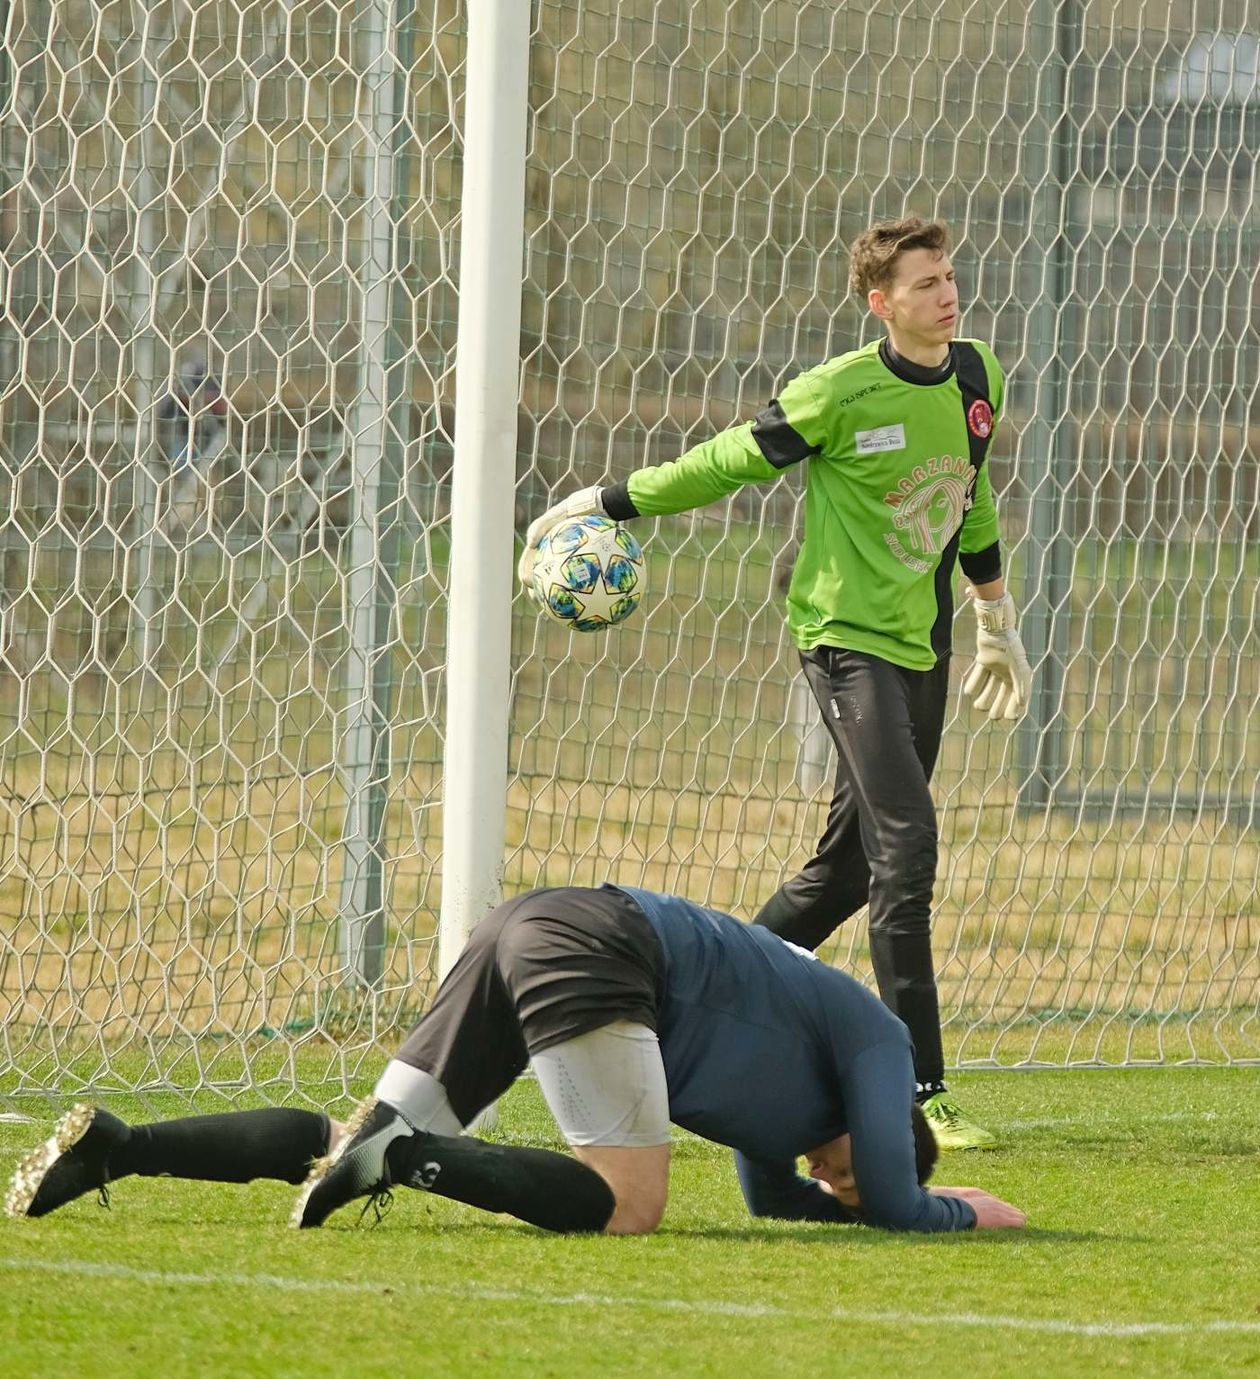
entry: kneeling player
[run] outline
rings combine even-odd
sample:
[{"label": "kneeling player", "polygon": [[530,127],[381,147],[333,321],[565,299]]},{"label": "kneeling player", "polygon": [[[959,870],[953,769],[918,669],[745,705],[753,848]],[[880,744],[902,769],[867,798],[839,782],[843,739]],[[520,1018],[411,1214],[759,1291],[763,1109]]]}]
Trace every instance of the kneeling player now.
[{"label": "kneeling player", "polygon": [[[295,1226],[318,1226],[339,1206],[407,1185],[558,1231],[639,1234],[655,1229],[667,1203],[670,1121],[740,1152],[741,1183],[753,1214],[851,1222],[921,1232],[1024,1225],[1023,1212],[977,1189],[922,1187],[936,1154],[931,1132],[913,1117],[914,1075],[906,1027],[859,983],[761,929],[672,896],[608,886],[534,891],[503,903],[481,922],[428,1010],[330,1153],[336,1127],[318,1113],[281,1109],[192,1118],[133,1129],[104,1112],[78,1107],[18,1169],[5,1204],[11,1215],[39,1215],[130,1172],[232,1180],[271,1176],[295,1183],[318,1154],[293,1213]],[[460,1133],[482,1109],[502,1095],[531,1060],[545,1098],[574,1154],[490,1144]],[[804,1155],[813,1183],[797,1178],[791,1164]]]}]

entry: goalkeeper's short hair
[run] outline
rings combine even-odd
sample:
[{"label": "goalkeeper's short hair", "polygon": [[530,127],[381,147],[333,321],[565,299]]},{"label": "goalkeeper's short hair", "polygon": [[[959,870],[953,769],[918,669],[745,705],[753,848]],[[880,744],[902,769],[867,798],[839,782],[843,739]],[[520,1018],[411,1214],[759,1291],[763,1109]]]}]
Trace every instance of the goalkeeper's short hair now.
[{"label": "goalkeeper's short hair", "polygon": [[855,240],[850,249],[849,286],[852,293],[864,306],[871,289],[887,288],[895,278],[897,262],[903,253],[917,249],[926,249],[938,254],[947,252],[949,245],[949,229],[942,221],[927,222],[915,215],[901,219],[878,222],[867,229]]}]

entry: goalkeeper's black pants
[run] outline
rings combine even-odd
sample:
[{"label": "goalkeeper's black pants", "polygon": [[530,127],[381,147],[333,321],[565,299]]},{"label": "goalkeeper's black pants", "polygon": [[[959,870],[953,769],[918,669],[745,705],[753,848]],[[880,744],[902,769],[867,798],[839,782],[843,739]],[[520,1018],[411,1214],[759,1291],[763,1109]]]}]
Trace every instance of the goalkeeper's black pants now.
[{"label": "goalkeeper's black pants", "polygon": [[823,834],[814,857],[770,899],[755,920],[804,949],[814,950],[848,918],[868,903],[872,965],[882,1000],[908,1025],[914,1044],[917,1082],[929,1088],[943,1080],[943,1057],[930,931],[931,906],[938,851],[937,821],[928,783],[937,758],[948,694],[948,657],[928,672],[910,671],[869,654],[822,646],[801,656],[806,675],[839,756],[834,794]]}]

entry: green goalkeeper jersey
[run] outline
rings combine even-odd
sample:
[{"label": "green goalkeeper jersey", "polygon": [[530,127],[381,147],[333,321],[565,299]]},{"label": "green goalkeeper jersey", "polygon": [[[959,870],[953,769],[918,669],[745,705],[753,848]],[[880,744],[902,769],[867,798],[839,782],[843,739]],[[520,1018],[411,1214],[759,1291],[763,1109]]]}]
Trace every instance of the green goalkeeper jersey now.
[{"label": "green goalkeeper jersey", "polygon": [[[729,429],[686,452],[679,460],[635,471],[624,484],[605,490],[605,506],[613,517],[672,514],[704,505],[749,483],[774,481],[791,465],[808,459],[803,540],[793,571],[787,602],[789,632],[801,651],[829,645],[869,653],[913,670],[930,670],[949,649],[954,569],[960,555],[967,575],[982,583],[1001,573],[996,510],[982,444],[978,473],[968,432],[987,439],[1002,405],[1003,376],[991,349],[978,342],[955,342],[948,368],[933,381],[877,341],[798,375],[754,421]],[[959,345],[972,347],[983,363],[987,397],[966,406],[958,377]]]}]

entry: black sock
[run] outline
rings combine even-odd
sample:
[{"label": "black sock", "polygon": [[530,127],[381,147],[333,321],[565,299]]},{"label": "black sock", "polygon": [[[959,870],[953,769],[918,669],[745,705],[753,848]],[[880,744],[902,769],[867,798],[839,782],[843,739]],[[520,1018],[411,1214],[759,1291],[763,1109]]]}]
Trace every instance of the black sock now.
[{"label": "black sock", "polygon": [[615,1207],[614,1193],[599,1174],[570,1156],[546,1150],[496,1145],[471,1137],[451,1137],[420,1132],[392,1143],[385,1157],[393,1180],[489,1211],[505,1213],[547,1230],[558,1232],[599,1232],[610,1221]]},{"label": "black sock", "polygon": [[293,1108],[266,1108],[255,1110],[184,1118],[134,1127],[129,1141],[109,1154],[109,1173],[114,1180],[134,1173],[147,1176],[167,1175],[183,1178],[242,1183],[258,1178],[276,1179],[298,1185],[306,1178],[311,1161],[327,1152],[330,1127],[327,1115]]},{"label": "black sock", "polygon": [[922,1104],[933,1096],[946,1091],[946,1085],[943,1080],[935,1080],[917,1084],[915,1099],[918,1104]]}]

